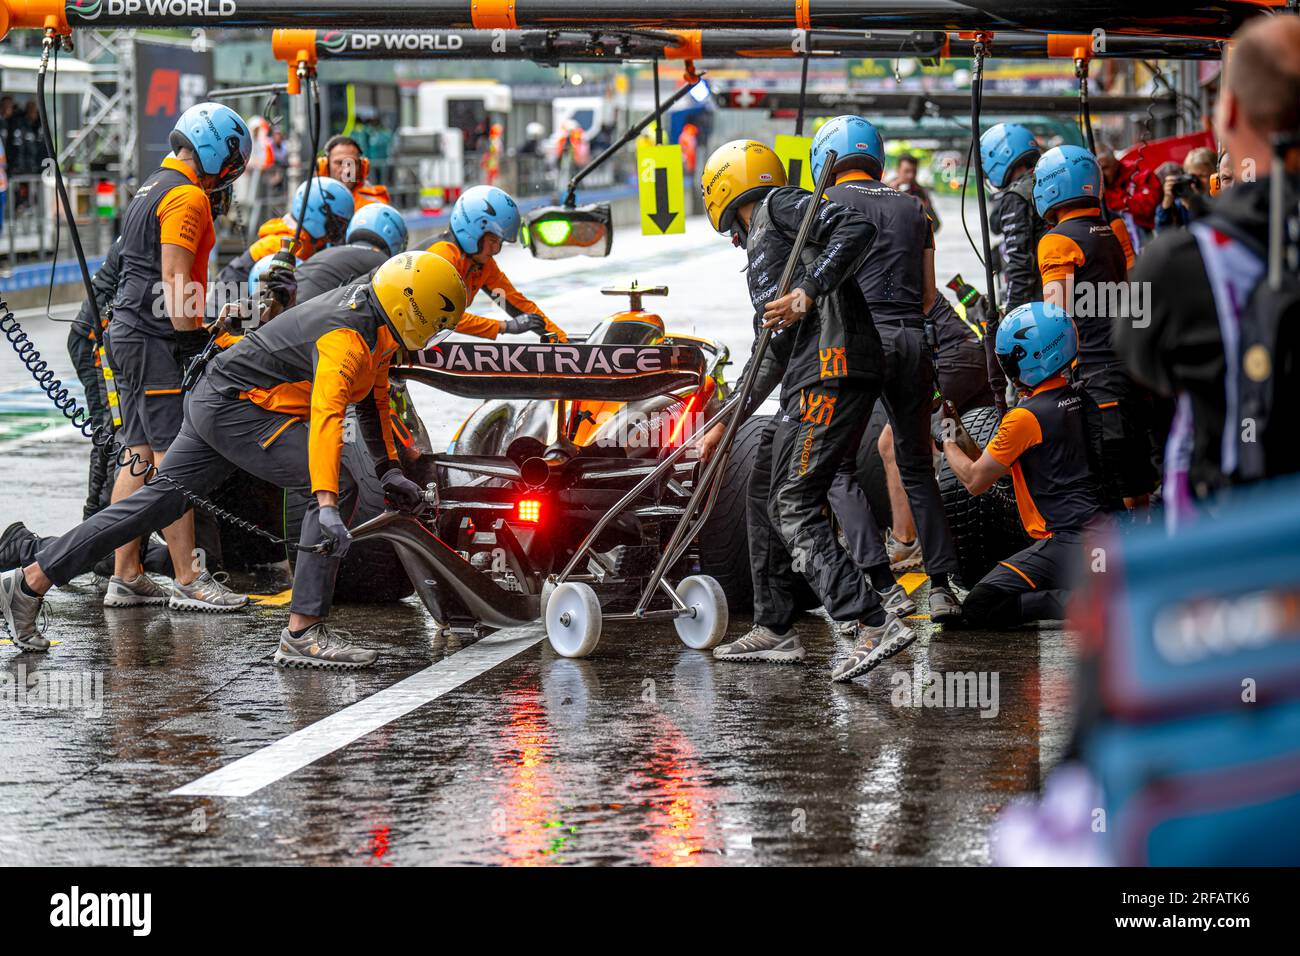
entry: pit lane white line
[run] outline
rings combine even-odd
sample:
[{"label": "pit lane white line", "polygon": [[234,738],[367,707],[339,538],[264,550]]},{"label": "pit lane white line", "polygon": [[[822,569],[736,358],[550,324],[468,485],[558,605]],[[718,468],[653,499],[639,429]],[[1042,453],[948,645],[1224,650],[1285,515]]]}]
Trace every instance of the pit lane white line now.
[{"label": "pit lane white line", "polygon": [[365,699],[171,792],[172,796],[196,796],[245,797],[297,771],[430,702],[545,640],[545,631],[539,626],[523,630],[513,629],[497,632]]}]

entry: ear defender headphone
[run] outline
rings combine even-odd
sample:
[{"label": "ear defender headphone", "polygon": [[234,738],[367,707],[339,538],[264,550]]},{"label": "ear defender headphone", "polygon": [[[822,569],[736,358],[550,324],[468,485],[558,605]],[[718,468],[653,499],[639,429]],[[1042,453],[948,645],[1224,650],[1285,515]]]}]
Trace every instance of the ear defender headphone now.
[{"label": "ear defender headphone", "polygon": [[[367,157],[361,156],[359,163],[358,177],[356,184],[359,186],[365,184],[368,178],[369,166],[369,161]],[[328,156],[328,149],[325,154],[317,157],[317,172],[319,176],[330,176]]]}]

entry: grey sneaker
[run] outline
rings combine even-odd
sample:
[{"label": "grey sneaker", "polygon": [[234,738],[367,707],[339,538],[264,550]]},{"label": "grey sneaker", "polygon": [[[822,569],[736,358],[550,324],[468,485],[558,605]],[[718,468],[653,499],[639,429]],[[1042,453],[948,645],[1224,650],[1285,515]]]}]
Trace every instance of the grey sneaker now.
[{"label": "grey sneaker", "polygon": [[223,572],[215,576],[205,570],[193,583],[186,585],[173,581],[168,605],[170,609],[222,613],[238,610],[248,604],[248,596],[234,592],[225,584],[226,576]]},{"label": "grey sneaker", "polygon": [[287,627],[282,632],[279,646],[274,656],[274,663],[278,666],[289,668],[301,668],[316,667],[330,669],[353,669],[371,666],[377,659],[377,651],[352,646],[325,623],[321,622],[307,630],[301,638],[294,639]]},{"label": "grey sneaker", "polygon": [[878,592],[884,611],[901,619],[917,613],[917,606],[902,585],[897,583],[883,591]]},{"label": "grey sneaker", "polygon": [[901,652],[917,638],[918,634],[891,613],[882,625],[873,627],[864,625],[859,629],[859,642],[848,657],[834,667],[832,673],[832,680],[838,682],[848,681],[871,670],[884,661]]},{"label": "grey sneaker", "polygon": [[923,557],[919,542],[919,538],[907,543],[902,542],[893,537],[891,531],[887,549],[891,570],[898,571],[919,570],[923,565]]},{"label": "grey sneaker", "polygon": [[960,602],[951,590],[947,588],[931,586],[929,593],[929,601],[931,620],[936,623],[953,622],[961,618],[962,610]]},{"label": "grey sneaker", "polygon": [[164,604],[168,602],[169,593],[146,574],[141,572],[135,579],[128,581],[116,575],[110,577],[103,601],[104,607],[116,607],[120,608]]},{"label": "grey sneaker", "polygon": [[0,574],[0,611],[12,637],[14,646],[25,651],[45,652],[50,646],[50,641],[43,636],[37,622],[40,618],[43,605],[43,598],[29,596],[20,588],[23,577],[22,568],[16,568]]},{"label": "grey sneaker", "polygon": [[792,663],[804,660],[805,651],[796,632],[790,631],[781,636],[765,626],[755,625],[749,632],[735,641],[715,647],[713,652],[715,659],[743,661],[768,661],[778,663]]}]

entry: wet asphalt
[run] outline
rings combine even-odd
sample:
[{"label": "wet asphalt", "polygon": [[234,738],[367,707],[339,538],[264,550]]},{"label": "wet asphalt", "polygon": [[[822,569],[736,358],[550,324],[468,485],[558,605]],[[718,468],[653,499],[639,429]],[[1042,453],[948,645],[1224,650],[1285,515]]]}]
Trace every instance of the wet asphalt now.
[{"label": "wet asphalt", "polygon": [[[334,622],[382,654],[375,668],[346,674],[279,670],[269,663],[286,611],[263,606],[225,617],[102,607],[92,581],[84,579],[49,600],[52,652],[37,657],[0,645],[0,688],[47,687],[53,676],[79,691],[55,707],[0,693],[0,862],[11,864],[515,864],[519,865],[978,864],[990,862],[988,827],[1002,805],[1035,788],[1066,746],[1071,654],[1061,629],[942,633],[923,618],[910,622],[923,633],[912,648],[850,685],[831,684],[830,664],[850,647],[818,613],[797,624],[809,655],[804,665],[724,664],[681,645],[670,625],[609,626],[593,658],[574,662],[554,655],[537,627],[518,630],[525,649],[437,698],[242,797],[174,796],[170,792],[359,703],[465,649],[435,626],[414,597],[396,605],[339,607]],[[42,534],[65,529],[80,515],[85,446],[64,428],[29,434],[24,373],[6,352],[0,360],[0,478],[0,526],[20,518]],[[926,707],[922,688],[944,688],[956,674],[974,675],[983,698]],[[34,336],[62,373],[66,326],[31,319]],[[464,415],[460,404],[420,406],[435,437]],[[232,583],[271,594],[284,584],[269,574]],[[727,257],[727,297],[744,280]],[[723,334],[744,347],[744,322]],[[647,285],[672,264],[642,270]],[[733,615],[731,633],[739,636],[750,622]],[[590,306],[593,316],[610,310],[605,299]],[[915,593],[925,615],[925,587]]]}]

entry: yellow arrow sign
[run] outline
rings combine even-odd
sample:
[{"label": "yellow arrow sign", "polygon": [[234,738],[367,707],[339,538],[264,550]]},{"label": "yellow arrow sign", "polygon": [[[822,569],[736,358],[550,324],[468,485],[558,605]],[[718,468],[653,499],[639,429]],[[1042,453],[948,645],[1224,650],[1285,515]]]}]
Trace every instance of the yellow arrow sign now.
[{"label": "yellow arrow sign", "polygon": [[815,184],[811,173],[810,152],[813,138],[793,135],[776,135],[774,149],[787,173],[787,183],[811,191]]},{"label": "yellow arrow sign", "polygon": [[685,233],[685,210],[682,159],[680,145],[654,145],[638,143],[637,163],[642,234],[657,235]]}]

